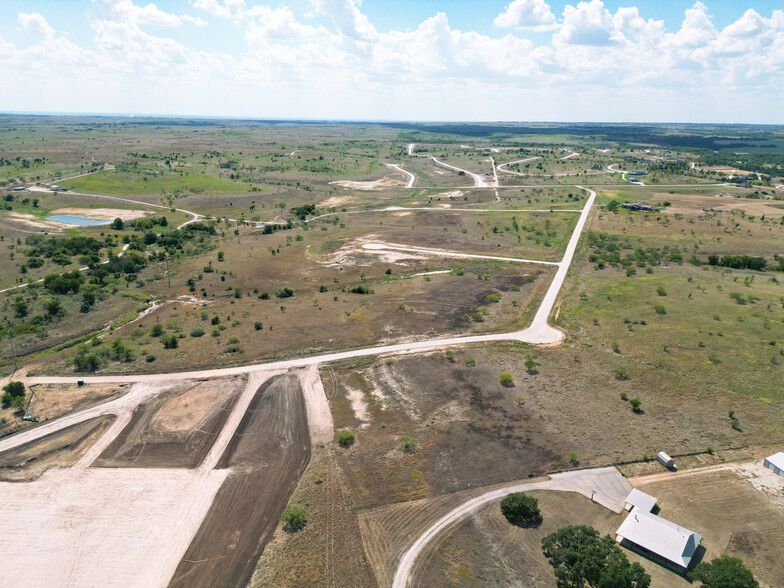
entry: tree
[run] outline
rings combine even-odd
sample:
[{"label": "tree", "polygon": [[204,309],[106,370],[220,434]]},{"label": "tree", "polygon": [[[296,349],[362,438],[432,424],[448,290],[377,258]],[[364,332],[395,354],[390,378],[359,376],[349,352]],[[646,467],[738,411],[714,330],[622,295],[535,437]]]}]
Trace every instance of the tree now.
[{"label": "tree", "polygon": [[607,205],[607,210],[611,212],[613,212],[617,211],[620,205],[618,201],[614,200],[611,200]]},{"label": "tree", "polygon": [[282,514],[281,519],[284,523],[284,529],[288,532],[295,532],[301,530],[307,523],[307,511],[303,508],[299,506],[289,504]]},{"label": "tree", "polygon": [[115,230],[123,230],[124,228],[124,221],[120,218],[119,217],[114,219],[111,225],[111,228]]},{"label": "tree", "polygon": [[96,354],[87,354],[85,355],[77,355],[74,359],[74,366],[76,371],[80,371],[95,372],[98,368],[100,364],[100,360]]},{"label": "tree", "polygon": [[3,388],[3,392],[10,395],[11,398],[24,397],[25,395],[25,386],[23,382],[15,381],[9,381]]},{"label": "tree", "polygon": [[534,525],[540,522],[542,518],[538,505],[538,500],[521,492],[515,492],[506,496],[501,500],[500,507],[502,513],[508,521],[512,524],[520,526],[529,526]]},{"label": "tree", "polygon": [[22,318],[28,315],[28,305],[21,297],[17,297],[15,301],[12,306],[13,306],[17,318]]},{"label": "tree", "polygon": [[633,398],[629,400],[629,403],[632,408],[632,410],[636,413],[640,412],[642,401],[637,398]]},{"label": "tree", "polygon": [[513,377],[510,373],[501,373],[499,377],[499,381],[501,385],[506,387],[510,387],[514,386],[514,382]]},{"label": "tree", "polygon": [[689,579],[700,581],[705,588],[758,588],[759,584],[752,573],[739,558],[724,555],[709,562],[700,562],[689,575]]},{"label": "tree", "polygon": [[59,315],[63,312],[61,304],[59,300],[53,298],[51,299],[47,299],[44,303],[44,307],[49,317],[55,317]]},{"label": "tree", "polygon": [[646,588],[650,586],[651,578],[639,563],[631,564],[612,538],[608,535],[601,536],[597,530],[588,526],[570,526],[556,530],[542,539],[542,548],[545,556],[553,567],[558,588],[583,588],[586,584],[593,588]]},{"label": "tree", "polygon": [[536,369],[538,365],[538,364],[536,360],[532,358],[528,358],[525,362],[525,367],[529,374],[534,374],[538,371]]},{"label": "tree", "polygon": [[355,434],[349,429],[345,428],[338,431],[337,436],[337,440],[340,446],[347,448],[354,444],[355,438]]},{"label": "tree", "polygon": [[164,331],[164,326],[159,323],[155,323],[157,324],[154,324],[151,330],[150,335],[154,337],[158,337],[162,335]]},{"label": "tree", "polygon": [[166,335],[161,338],[161,341],[165,349],[174,349],[178,347],[178,339],[176,335],[172,333],[173,334]]},{"label": "tree", "polygon": [[223,262],[224,260],[225,255],[223,251],[218,251],[217,258],[217,259],[219,262]]}]

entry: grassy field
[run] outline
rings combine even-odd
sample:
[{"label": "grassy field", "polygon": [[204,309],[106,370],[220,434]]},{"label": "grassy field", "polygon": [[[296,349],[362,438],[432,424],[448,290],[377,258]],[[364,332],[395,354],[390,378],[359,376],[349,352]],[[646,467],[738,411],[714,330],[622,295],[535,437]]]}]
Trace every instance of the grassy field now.
[{"label": "grassy field", "polygon": [[251,186],[242,183],[229,181],[222,178],[203,174],[179,173],[164,173],[153,171],[149,176],[145,173],[131,173],[109,170],[70,180],[63,181],[62,185],[74,191],[98,194],[133,196],[143,194],[154,194],[166,192],[180,192],[223,194],[242,193],[250,190]]}]

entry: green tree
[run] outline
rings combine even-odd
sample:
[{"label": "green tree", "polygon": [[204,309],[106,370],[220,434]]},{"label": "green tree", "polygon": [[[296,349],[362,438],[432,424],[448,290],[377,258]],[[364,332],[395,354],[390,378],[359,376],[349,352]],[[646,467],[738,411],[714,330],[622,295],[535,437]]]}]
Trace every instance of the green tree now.
[{"label": "green tree", "polygon": [[629,400],[630,407],[631,406],[633,411],[637,413],[638,412],[640,412],[642,401],[636,398],[633,398]]},{"label": "green tree", "polygon": [[558,588],[583,588],[587,585],[593,588],[646,588],[650,586],[651,578],[640,564],[636,563],[631,564],[612,538],[608,535],[601,536],[597,530],[588,526],[570,526],[556,530],[542,539],[542,548],[545,556],[553,567]]},{"label": "green tree", "polygon": [[538,505],[537,499],[521,492],[515,492],[506,496],[501,500],[500,507],[502,513],[508,521],[512,524],[520,526],[528,526],[536,524],[540,522],[542,518]]},{"label": "green tree", "polygon": [[536,369],[538,365],[538,364],[536,360],[532,358],[528,358],[525,362],[525,367],[529,374],[534,374],[538,371]]},{"label": "green tree", "polygon": [[111,228],[115,230],[123,230],[124,228],[124,221],[120,218],[119,217],[114,219],[111,225]]},{"label": "green tree", "polygon": [[48,316],[53,318],[60,315],[63,311],[62,306],[59,300],[53,298],[49,298],[44,303],[44,308]]},{"label": "green tree", "polygon": [[11,398],[24,397],[25,395],[25,386],[23,382],[15,381],[9,381],[3,388],[3,392],[10,395]]},{"label": "green tree", "polygon": [[164,329],[163,325],[159,323],[155,323],[151,329],[150,335],[154,337],[158,337],[162,335],[164,331]]},{"label": "green tree", "polygon": [[15,301],[12,305],[17,318],[22,318],[28,315],[28,305],[21,297],[17,297]]},{"label": "green tree", "polygon": [[705,588],[758,588],[759,584],[752,573],[739,558],[724,555],[709,562],[701,562],[688,574],[691,580],[700,581]]},{"label": "green tree", "polygon": [[302,507],[289,504],[281,515],[281,519],[284,523],[284,529],[288,532],[295,532],[304,528],[307,523],[307,511]]},{"label": "green tree", "polygon": [[337,440],[340,446],[347,448],[354,444],[355,438],[355,434],[349,429],[345,428],[338,431],[337,436]]},{"label": "green tree", "polygon": [[165,349],[174,349],[178,347],[178,339],[176,335],[172,333],[173,334],[166,335],[161,338],[161,341]]},{"label": "green tree", "polygon": [[510,373],[501,373],[499,377],[499,381],[501,385],[506,387],[510,387],[514,386],[514,382],[513,377]]}]

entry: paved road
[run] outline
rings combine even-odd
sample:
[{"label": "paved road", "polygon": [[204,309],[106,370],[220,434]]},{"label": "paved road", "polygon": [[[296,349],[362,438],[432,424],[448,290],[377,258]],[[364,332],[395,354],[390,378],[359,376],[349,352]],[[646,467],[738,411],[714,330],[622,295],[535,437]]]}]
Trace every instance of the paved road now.
[{"label": "paved road", "polygon": [[498,165],[497,169],[502,172],[520,176],[531,175],[529,174],[503,169],[507,166],[520,163],[523,163],[539,159],[541,158],[537,156],[522,159],[513,161]]},{"label": "paved road", "polygon": [[616,512],[621,512],[626,497],[632,488],[628,482],[615,467],[573,471],[552,475],[548,481],[523,483],[491,491],[470,500],[455,508],[439,520],[420,536],[404,555],[400,562],[393,581],[393,588],[406,588],[416,559],[427,545],[441,532],[452,524],[490,502],[498,500],[511,493],[516,492],[538,490],[548,490],[577,492]]},{"label": "paved road", "polygon": [[580,215],[552,283],[548,289],[530,326],[518,332],[443,338],[381,346],[287,360],[238,367],[161,374],[116,375],[98,376],[46,376],[32,377],[25,380],[28,384],[47,383],[74,383],[80,380],[93,383],[136,382],[151,382],[163,380],[214,377],[249,373],[260,370],[274,370],[308,366],[353,358],[395,353],[403,353],[437,349],[448,346],[499,341],[520,341],[532,344],[550,344],[559,342],[564,336],[562,332],[548,324],[548,320],[571,263],[583,229],[589,215],[596,196],[594,191],[582,186],[574,186],[588,191],[590,195]]}]

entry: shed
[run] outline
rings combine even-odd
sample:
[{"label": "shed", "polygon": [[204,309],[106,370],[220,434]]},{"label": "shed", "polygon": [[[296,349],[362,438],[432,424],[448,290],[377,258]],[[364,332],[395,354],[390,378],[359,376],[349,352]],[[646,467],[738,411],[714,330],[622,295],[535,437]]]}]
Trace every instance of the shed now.
[{"label": "shed", "polygon": [[634,507],[616,532],[616,541],[622,544],[626,542],[640,549],[643,553],[661,561],[668,567],[674,567],[681,571],[688,568],[694,555],[702,540],[702,536],[694,532],[658,516],[643,511]]},{"label": "shed", "polygon": [[784,477],[784,452],[778,452],[774,454],[769,456],[764,460],[763,465],[767,468],[771,470],[779,476]]},{"label": "shed", "polygon": [[636,489],[632,489],[625,500],[625,506],[626,510],[630,511],[634,508],[636,508],[640,511],[650,513],[656,505],[657,501],[657,498]]},{"label": "shed", "polygon": [[668,468],[674,468],[675,466],[673,458],[669,456],[666,452],[660,451],[657,457],[658,461],[663,465]]},{"label": "shed", "polygon": [[26,186],[18,186],[13,188],[13,191],[23,191],[27,189]]}]

